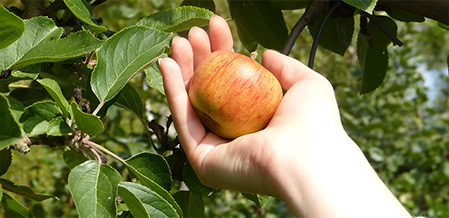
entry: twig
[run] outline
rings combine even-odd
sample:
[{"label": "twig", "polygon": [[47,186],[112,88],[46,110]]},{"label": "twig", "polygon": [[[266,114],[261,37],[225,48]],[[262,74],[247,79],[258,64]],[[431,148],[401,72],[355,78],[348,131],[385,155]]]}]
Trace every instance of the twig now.
[{"label": "twig", "polygon": [[126,165],[128,165],[125,160],[120,157],[114,153],[105,148],[104,147],[93,142],[88,140],[85,140],[84,143],[88,145],[105,153],[111,156],[116,159],[122,163]]},{"label": "twig", "polygon": [[340,1],[336,3],[331,7],[321,23],[314,40],[312,46],[309,58],[309,60],[308,64],[309,68],[313,69],[314,61],[315,56],[318,45],[319,40],[324,27],[327,21],[334,11],[344,3],[341,1]]},{"label": "twig", "polygon": [[376,17],[371,14],[368,13],[364,11],[361,11],[361,14],[364,16],[368,17],[371,20],[369,21],[373,21],[375,25],[385,33],[393,42],[399,46],[402,46],[403,44],[403,42],[401,41],[386,28],[385,27],[383,24],[378,21]]},{"label": "twig", "polygon": [[296,40],[300,34],[308,24],[310,24],[315,18],[317,16],[320,14],[325,5],[325,1],[321,0],[312,0],[308,7],[306,9],[304,13],[292,29],[284,46],[281,52],[282,54],[289,55],[293,46],[294,45]]}]

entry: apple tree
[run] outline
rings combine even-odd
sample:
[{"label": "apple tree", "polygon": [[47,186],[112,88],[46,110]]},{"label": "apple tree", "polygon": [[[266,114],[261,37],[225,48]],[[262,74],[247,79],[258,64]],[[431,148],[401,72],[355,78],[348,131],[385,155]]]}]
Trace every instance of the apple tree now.
[{"label": "apple tree", "polygon": [[[408,2],[383,0],[339,1],[304,0],[300,1],[278,0],[238,0],[130,1],[137,5],[104,0],[24,0],[19,1],[5,1],[0,7],[0,212],[6,217],[61,216],[181,217],[222,215],[219,208],[208,212],[204,202],[217,201],[220,192],[201,184],[190,166],[174,131],[166,103],[160,70],[156,60],[170,54],[170,41],[176,35],[184,35],[193,26],[207,27],[210,18],[215,12],[227,18],[237,34],[236,51],[245,54],[270,48],[295,57],[322,71],[333,82],[342,112],[342,118],[348,131],[360,145],[370,161],[400,200],[414,214],[424,213],[436,216],[448,215],[449,178],[448,141],[443,135],[449,128],[449,120],[444,111],[449,99],[443,97],[438,99],[438,107],[422,107],[429,100],[422,87],[423,78],[416,74],[416,67],[404,60],[411,54],[417,54],[425,47],[412,48],[413,38],[401,38],[401,27],[413,32],[412,24],[431,19],[437,23],[432,29],[438,28],[435,38],[442,36],[449,25],[449,2],[434,0]],[[273,206],[260,210],[268,198],[262,195],[242,194],[256,205],[254,210],[261,216],[269,212],[278,213]],[[446,51],[445,60],[435,60],[439,64],[449,62],[449,48],[434,41],[428,43]],[[28,169],[25,183],[17,173],[22,167]],[[42,206],[46,201],[61,202],[56,206]],[[398,72],[391,71],[391,62],[396,64]],[[334,68],[341,72],[332,75]],[[306,44],[308,49],[298,49]]]}]

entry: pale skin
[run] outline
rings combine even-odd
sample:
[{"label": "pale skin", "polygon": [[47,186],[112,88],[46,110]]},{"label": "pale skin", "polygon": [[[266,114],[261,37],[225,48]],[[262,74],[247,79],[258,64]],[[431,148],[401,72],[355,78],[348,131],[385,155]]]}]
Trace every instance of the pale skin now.
[{"label": "pale skin", "polygon": [[333,88],[327,79],[296,60],[271,50],[264,52],[262,58],[262,65],[275,75],[286,92],[280,105],[266,128],[258,132],[242,136],[233,140],[225,140],[206,130],[192,108],[186,91],[195,68],[207,55],[216,50],[233,50],[233,39],[228,25],[224,19],[216,15],[211,18],[208,34],[200,28],[192,28],[187,39],[175,36],[172,47],[172,58],[165,58],[160,61],[166,95],[180,141],[194,170],[202,183],[211,187],[234,190],[247,193],[256,193],[269,195],[284,200],[297,217],[396,217],[410,217],[409,214],[376,174],[359,148],[351,139],[343,129]]}]

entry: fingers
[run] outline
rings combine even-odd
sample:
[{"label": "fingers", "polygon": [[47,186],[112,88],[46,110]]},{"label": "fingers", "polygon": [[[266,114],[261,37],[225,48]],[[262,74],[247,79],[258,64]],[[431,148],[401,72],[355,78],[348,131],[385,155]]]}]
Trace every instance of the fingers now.
[{"label": "fingers", "polygon": [[264,67],[274,74],[281,84],[283,89],[287,90],[296,83],[306,78],[311,77],[320,77],[325,78],[297,60],[272,50],[268,50],[263,53],[262,59],[262,63]]},{"label": "fingers", "polygon": [[193,50],[194,64],[194,69],[197,69],[196,68],[207,55],[211,53],[211,48],[208,34],[202,29],[198,27],[193,27],[190,31],[188,37],[188,39],[191,45]]},{"label": "fingers", "polygon": [[209,29],[210,35],[211,51],[223,50],[227,50],[232,51],[233,49],[233,40],[231,31],[226,21],[221,17],[217,15],[213,15],[210,21]]},{"label": "fingers", "polygon": [[160,59],[160,66],[163,76],[164,88],[166,93],[167,99],[177,132],[178,132],[180,141],[186,152],[190,154],[201,141],[202,141],[206,134],[205,129],[191,106],[187,92],[185,88],[180,67],[178,65],[173,59],[169,58]]},{"label": "fingers", "polygon": [[182,73],[182,77],[184,81],[185,86],[186,85],[193,74],[194,73],[193,56],[193,51],[191,46],[188,40],[184,38],[180,37],[176,37],[173,39],[172,48],[172,57],[180,67]]}]

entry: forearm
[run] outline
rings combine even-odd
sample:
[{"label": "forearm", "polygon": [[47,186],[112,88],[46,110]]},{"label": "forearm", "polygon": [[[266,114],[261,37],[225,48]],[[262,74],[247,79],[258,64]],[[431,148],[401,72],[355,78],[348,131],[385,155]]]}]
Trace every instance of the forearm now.
[{"label": "forearm", "polygon": [[[302,167],[290,167],[291,171],[289,176],[284,177],[281,194],[281,198],[286,202],[294,213],[299,217],[378,217],[411,217],[408,213],[380,179],[370,165],[356,144],[345,134],[342,136],[318,140],[327,140],[327,143],[323,143],[307,146],[302,145],[301,154],[297,154],[293,164],[297,164]],[[301,169],[301,172],[295,169]]]}]

